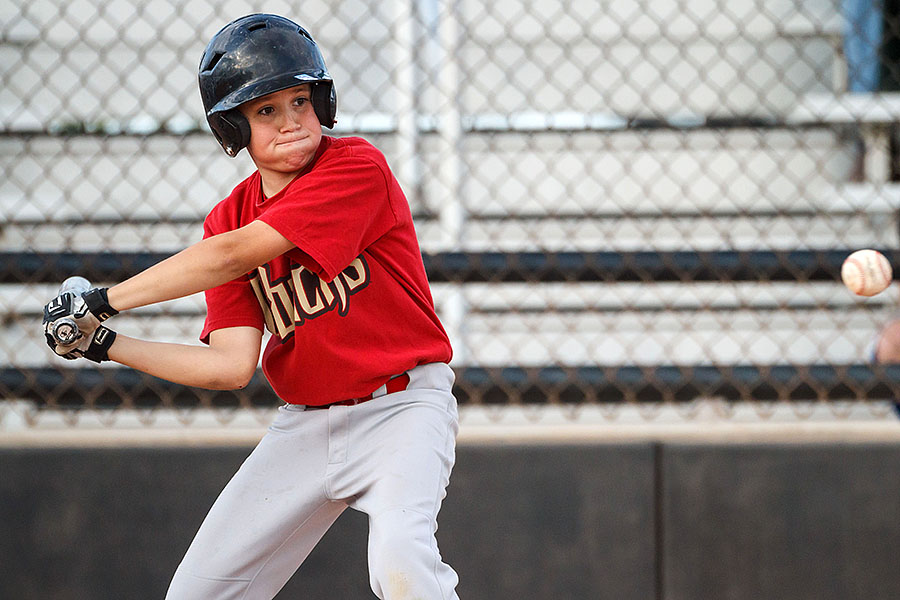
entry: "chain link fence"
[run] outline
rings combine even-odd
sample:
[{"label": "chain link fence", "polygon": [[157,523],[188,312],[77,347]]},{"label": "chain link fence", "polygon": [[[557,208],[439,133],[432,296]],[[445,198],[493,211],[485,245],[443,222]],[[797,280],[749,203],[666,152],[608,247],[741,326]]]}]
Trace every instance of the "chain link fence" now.
[{"label": "chain link fence", "polygon": [[[200,239],[202,218],[253,168],[246,153],[229,160],[207,131],[195,79],[204,43],[224,24],[251,11],[284,14],[307,27],[320,44],[336,83],[339,105],[336,135],[362,135],[383,150],[408,194],[441,318],[454,342],[458,397],[467,404],[595,404],[683,402],[706,398],[753,402],[887,400],[899,397],[900,370],[871,360],[876,335],[896,314],[896,288],[866,300],[853,296],[838,281],[841,262],[853,249],[875,247],[900,266],[897,213],[900,202],[895,126],[900,114],[897,6],[889,0],[666,0],[442,2],[437,0],[268,2],[198,1],[0,0],[0,312],[0,395],[36,407],[255,407],[278,403],[260,375],[245,391],[224,393],[177,387],[120,367],[59,361],[45,346],[39,326],[41,308],[65,276],[81,273],[99,284],[116,282]],[[204,313],[202,295],[117,316],[117,329],[138,337],[196,343]]]}]

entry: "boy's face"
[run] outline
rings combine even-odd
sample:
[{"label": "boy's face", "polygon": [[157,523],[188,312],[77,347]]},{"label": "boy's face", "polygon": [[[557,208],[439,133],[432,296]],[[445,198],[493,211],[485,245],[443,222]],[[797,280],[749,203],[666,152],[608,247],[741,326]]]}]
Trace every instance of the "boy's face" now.
[{"label": "boy's face", "polygon": [[311,84],[302,84],[297,86],[273,93],[241,105],[239,109],[250,123],[251,133],[248,151],[265,179],[267,174],[292,178],[314,158],[322,136],[322,129],[311,102]]}]

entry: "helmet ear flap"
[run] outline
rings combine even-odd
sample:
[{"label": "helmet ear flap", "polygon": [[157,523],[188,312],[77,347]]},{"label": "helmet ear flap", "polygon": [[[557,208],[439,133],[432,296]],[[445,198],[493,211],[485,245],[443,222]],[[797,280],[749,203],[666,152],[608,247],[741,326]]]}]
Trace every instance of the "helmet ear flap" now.
[{"label": "helmet ear flap", "polygon": [[240,150],[248,145],[250,140],[250,126],[248,121],[238,109],[231,110],[210,115],[208,120],[212,131],[217,140],[229,156],[233,157],[237,155]]},{"label": "helmet ear flap", "polygon": [[319,120],[320,124],[330,129],[334,126],[337,107],[336,93],[332,81],[322,81],[313,85],[311,96],[314,110]]}]

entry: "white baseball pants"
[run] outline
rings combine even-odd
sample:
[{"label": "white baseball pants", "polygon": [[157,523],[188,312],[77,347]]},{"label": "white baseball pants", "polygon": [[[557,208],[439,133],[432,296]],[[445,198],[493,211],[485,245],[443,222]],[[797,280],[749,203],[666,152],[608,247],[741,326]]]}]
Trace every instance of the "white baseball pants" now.
[{"label": "white baseball pants", "polygon": [[456,401],[451,392],[454,374],[446,364],[436,363],[411,369],[409,388],[356,405],[307,410],[300,406],[283,406],[261,441],[223,490],[201,526],[175,574],[165,597],[169,600],[253,600],[273,598],[303,562],[335,520],[348,506],[369,515],[368,565],[371,588],[379,599],[456,600],[457,574],[441,559],[435,537],[437,517],[454,461],[458,418]]}]

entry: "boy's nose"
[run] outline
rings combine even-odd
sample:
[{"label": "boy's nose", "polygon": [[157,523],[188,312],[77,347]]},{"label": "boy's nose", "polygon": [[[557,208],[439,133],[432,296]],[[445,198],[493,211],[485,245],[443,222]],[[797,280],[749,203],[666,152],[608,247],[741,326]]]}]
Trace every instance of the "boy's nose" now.
[{"label": "boy's nose", "polygon": [[295,129],[299,124],[301,120],[299,114],[295,114],[294,110],[286,110],[282,112],[282,128],[291,129]]}]

